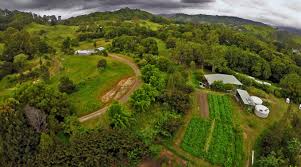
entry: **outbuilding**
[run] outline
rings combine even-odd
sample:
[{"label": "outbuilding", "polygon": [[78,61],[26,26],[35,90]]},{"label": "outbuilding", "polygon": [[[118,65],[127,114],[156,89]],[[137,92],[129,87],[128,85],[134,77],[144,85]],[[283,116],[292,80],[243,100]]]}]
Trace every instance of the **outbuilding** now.
[{"label": "outbuilding", "polygon": [[204,76],[206,79],[208,85],[211,86],[214,82],[218,81],[222,81],[225,84],[229,84],[241,86],[243,85],[236,77],[232,75],[220,74],[207,74],[209,75],[204,75]]},{"label": "outbuilding", "polygon": [[236,95],[242,102],[244,105],[255,106],[255,105],[252,100],[250,95],[249,94],[246,90],[238,89],[235,91],[237,92]]}]

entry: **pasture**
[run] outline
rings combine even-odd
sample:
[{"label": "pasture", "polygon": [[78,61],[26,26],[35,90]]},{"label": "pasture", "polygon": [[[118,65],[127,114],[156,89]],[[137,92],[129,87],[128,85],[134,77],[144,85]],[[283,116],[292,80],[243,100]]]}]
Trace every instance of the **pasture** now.
[{"label": "pasture", "polygon": [[[106,58],[98,56],[67,56],[62,59],[62,69],[56,74],[51,78],[51,84],[53,87],[57,87],[59,83],[59,79],[64,76],[69,77],[77,86],[77,91],[70,95],[70,101],[74,104],[76,112],[80,116],[85,115],[92,112],[97,110],[102,106],[100,98],[105,92],[109,90],[117,84],[120,80],[134,75],[133,71],[130,67],[125,64],[116,61],[108,57]],[[97,62],[101,59],[106,59],[108,64],[107,68],[105,70],[101,70],[97,69]]]}]

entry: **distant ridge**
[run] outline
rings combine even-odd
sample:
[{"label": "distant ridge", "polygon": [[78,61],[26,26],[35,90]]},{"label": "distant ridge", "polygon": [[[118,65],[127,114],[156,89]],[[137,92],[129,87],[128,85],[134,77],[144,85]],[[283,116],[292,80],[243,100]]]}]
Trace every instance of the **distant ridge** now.
[{"label": "distant ridge", "polygon": [[278,31],[286,31],[294,34],[299,35],[301,36],[301,29],[291,27],[279,26],[277,27]]},{"label": "distant ridge", "polygon": [[237,17],[230,16],[226,16],[208,15],[201,14],[195,15],[191,15],[179,13],[175,14],[161,14],[161,16],[169,18],[177,22],[184,22],[203,23],[222,24],[238,26],[242,25],[249,24],[260,26],[269,26],[269,25],[259,22],[241,18]]}]

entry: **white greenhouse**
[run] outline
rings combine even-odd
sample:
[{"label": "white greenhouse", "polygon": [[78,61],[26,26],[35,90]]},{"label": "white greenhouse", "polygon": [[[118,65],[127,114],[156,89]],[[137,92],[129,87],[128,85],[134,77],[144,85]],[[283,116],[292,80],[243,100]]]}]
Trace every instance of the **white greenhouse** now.
[{"label": "white greenhouse", "polygon": [[266,106],[262,105],[256,105],[255,108],[255,113],[258,117],[263,118],[267,118],[269,115],[270,111]]}]

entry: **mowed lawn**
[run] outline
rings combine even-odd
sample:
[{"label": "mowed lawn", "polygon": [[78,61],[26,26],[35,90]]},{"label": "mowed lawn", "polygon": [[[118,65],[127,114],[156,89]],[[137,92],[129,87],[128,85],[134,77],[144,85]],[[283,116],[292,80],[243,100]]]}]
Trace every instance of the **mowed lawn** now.
[{"label": "mowed lawn", "polygon": [[[62,59],[62,64],[64,68],[51,78],[51,84],[53,87],[57,87],[59,83],[59,79],[64,76],[69,77],[77,86],[77,91],[70,95],[70,100],[74,105],[78,116],[82,116],[88,114],[97,110],[101,108],[102,106],[100,98],[107,91],[114,87],[120,80],[128,77],[134,75],[133,70],[127,65],[111,59],[112,58],[106,58],[99,56],[67,56]],[[102,70],[97,69],[97,62],[101,59],[107,59],[108,65],[106,69],[101,71]]]}]

